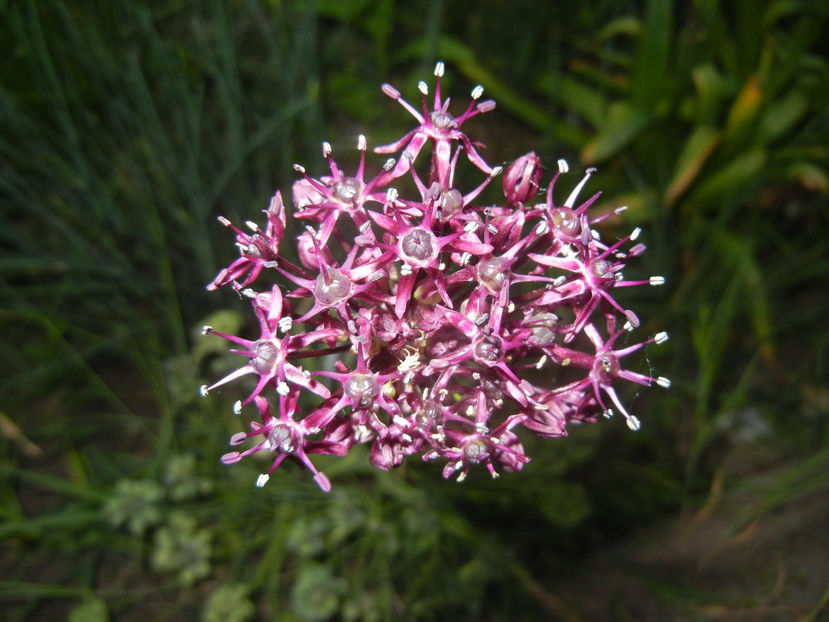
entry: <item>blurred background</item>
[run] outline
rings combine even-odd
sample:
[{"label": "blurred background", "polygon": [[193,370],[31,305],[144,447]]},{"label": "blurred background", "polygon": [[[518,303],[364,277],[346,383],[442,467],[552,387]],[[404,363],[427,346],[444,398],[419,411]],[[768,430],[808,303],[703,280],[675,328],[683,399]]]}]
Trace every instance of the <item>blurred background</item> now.
[{"label": "blurred background", "polygon": [[[1,2],[0,7],[0,448],[0,606],[5,620],[135,621],[636,620],[828,620],[829,616],[829,223],[829,3],[804,0],[760,0],[756,2],[595,0],[590,3],[286,0]],[[445,89],[465,108],[468,90],[480,82],[499,107],[468,126],[493,166],[534,149],[546,163],[548,180],[560,156],[569,159],[573,185],[587,166],[599,167],[588,189],[604,191],[598,209],[631,206],[607,233],[620,236],[639,224],[649,251],[631,267],[631,275],[664,274],[666,287],[627,289],[620,299],[643,319],[644,335],[667,329],[672,340],[635,360],[636,370],[671,377],[673,388],[626,392],[624,400],[644,423],[634,434],[619,420],[573,429],[566,440],[523,439],[532,463],[493,482],[482,469],[461,484],[441,479],[439,465],[412,460],[392,473],[375,471],[360,447],[344,459],[318,460],[335,485],[327,496],[294,464],[280,468],[265,489],[256,489],[257,459],[224,468],[218,460],[242,422],[230,412],[240,387],[200,400],[197,387],[236,366],[224,344],[198,338],[203,323],[253,336],[250,310],[230,292],[207,294],[205,284],[237,254],[230,235],[215,218],[258,219],[276,188],[289,193],[295,161],[322,175],[321,140],[329,140],[345,170],[356,162],[356,136],[364,132],[371,146],[391,141],[409,129],[411,118],[378,90],[388,80],[414,101],[417,79],[430,81],[435,60],[446,61]]]}]

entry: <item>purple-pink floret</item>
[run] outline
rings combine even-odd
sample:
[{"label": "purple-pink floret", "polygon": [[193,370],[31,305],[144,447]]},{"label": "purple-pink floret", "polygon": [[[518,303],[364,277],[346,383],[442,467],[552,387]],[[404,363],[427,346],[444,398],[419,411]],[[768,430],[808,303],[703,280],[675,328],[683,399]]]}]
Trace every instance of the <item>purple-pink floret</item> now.
[{"label": "purple-pink floret", "polygon": [[[587,214],[598,193],[579,203],[579,194],[595,170],[590,168],[559,206],[554,199],[554,186],[569,168],[563,159],[547,188],[541,188],[542,161],[533,151],[514,160],[504,172],[502,205],[481,205],[475,200],[502,168],[488,166],[462,125],[495,107],[493,100],[478,102],[484,89],[475,86],[470,104],[460,116],[452,116],[449,99],[441,99],[442,62],[437,64],[434,98],[430,106],[428,85],[421,81],[422,111],[405,101],[398,90],[386,83],[381,89],[414,117],[418,125],[397,142],[374,149],[376,153],[397,155],[378,165],[375,177],[366,179],[366,139],[359,136],[359,169],[351,176],[336,166],[329,143],[322,146],[331,174],[315,180],[297,165],[301,177],[293,186],[296,264],[280,250],[287,224],[282,196],[278,191],[267,208],[265,229],[248,222],[249,234],[220,218],[234,233],[240,255],[207,286],[210,291],[228,284],[249,300],[261,334],[254,341],[204,328],[238,346],[231,351],[247,359],[242,367],[202,390],[202,394],[242,376],[253,376],[252,391],[233,406],[237,415],[250,403],[259,415],[248,431],[232,435],[230,445],[248,447],[223,455],[226,465],[255,453],[270,452],[272,466],[256,480],[261,487],[286,457],[310,470],[322,491],[331,490],[328,478],[314,466],[308,454],[346,455],[354,444],[370,443],[370,463],[387,471],[412,455],[443,462],[443,475],[463,480],[474,465],[483,465],[492,475],[521,469],[529,460],[519,438],[523,432],[545,437],[565,437],[567,425],[595,421],[619,411],[633,431],[641,422],[626,410],[617,392],[618,380],[668,387],[669,380],[623,369],[623,358],[649,344],[667,341],[664,331],[631,345],[616,345],[640,324],[636,315],[611,296],[616,287],[663,284],[662,276],[634,282],[621,276],[627,260],[644,252],[637,229],[621,240],[605,243],[595,225],[623,208],[592,218]],[[455,172],[461,154],[486,176],[474,189],[465,192],[456,186]],[[418,166],[425,152],[432,156],[427,166]]]}]

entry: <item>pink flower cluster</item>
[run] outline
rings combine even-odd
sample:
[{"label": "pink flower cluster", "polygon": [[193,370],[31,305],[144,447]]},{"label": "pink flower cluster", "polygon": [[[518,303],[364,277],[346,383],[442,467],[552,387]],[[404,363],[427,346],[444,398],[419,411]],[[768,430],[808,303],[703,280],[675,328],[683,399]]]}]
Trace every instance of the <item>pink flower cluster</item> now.
[{"label": "pink flower cluster", "polygon": [[[469,106],[457,117],[450,112],[450,100],[441,98],[442,63],[437,64],[432,106],[427,83],[419,82],[423,110],[411,106],[391,84],[381,88],[413,116],[418,125],[396,143],[374,148],[375,153],[392,155],[373,176],[367,175],[365,137],[359,136],[360,163],[353,176],[343,172],[333,160],[331,145],[322,144],[331,174],[315,180],[296,164],[301,177],[293,186],[294,217],[307,223],[296,239],[296,264],[279,251],[286,229],[286,210],[279,191],[271,200],[264,229],[248,221],[249,233],[220,218],[235,234],[240,256],[208,285],[210,291],[228,284],[249,300],[262,333],[254,340],[203,330],[229,340],[246,363],[211,386],[202,387],[202,394],[247,374],[257,379],[251,393],[233,407],[237,415],[250,403],[259,414],[247,433],[233,434],[229,444],[244,447],[221,457],[226,465],[258,452],[269,452],[274,462],[256,483],[261,487],[285,457],[307,467],[322,490],[330,491],[330,481],[310,462],[309,453],[345,455],[355,443],[371,443],[370,461],[381,470],[399,466],[407,455],[442,461],[444,478],[456,472],[462,481],[473,465],[484,465],[495,478],[499,470],[516,471],[529,461],[517,433],[522,429],[544,437],[564,437],[567,424],[585,422],[619,411],[633,430],[641,423],[623,407],[615,389],[618,380],[669,387],[670,381],[623,369],[621,359],[647,345],[668,340],[665,332],[633,345],[617,346],[621,336],[639,326],[639,319],[610,296],[613,288],[663,283],[661,276],[634,282],[621,276],[626,260],[644,252],[637,229],[621,240],[605,243],[594,225],[615,212],[593,218],[586,213],[598,194],[576,205],[594,169],[590,168],[560,205],[554,202],[554,186],[569,167],[560,159],[543,201],[535,202],[543,172],[540,158],[531,152],[512,162],[504,171],[502,204],[485,206],[475,200],[502,168],[489,166],[462,128],[472,119],[496,107],[492,100],[480,101],[483,89],[475,86]],[[466,193],[456,186],[455,173],[462,155],[486,176],[481,184]],[[428,173],[418,166],[428,143],[431,152]],[[264,272],[272,277],[268,285],[252,288]]]}]

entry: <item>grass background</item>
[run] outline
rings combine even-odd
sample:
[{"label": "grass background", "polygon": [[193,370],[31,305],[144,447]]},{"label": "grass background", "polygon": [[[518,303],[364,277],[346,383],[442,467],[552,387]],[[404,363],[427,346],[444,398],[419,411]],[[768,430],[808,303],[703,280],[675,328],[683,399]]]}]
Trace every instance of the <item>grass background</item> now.
[{"label": "grass background", "polygon": [[[829,517],[829,360],[829,210],[829,11],[822,3],[784,0],[743,3],[600,0],[589,4],[354,1],[5,2],[0,6],[0,211],[0,600],[8,620],[219,620],[591,620],[815,620],[827,618],[829,542],[821,527]],[[626,396],[645,425],[636,435],[617,422],[575,430],[566,441],[526,441],[533,461],[522,473],[492,482],[479,474],[460,485],[442,480],[435,465],[409,464],[392,473],[374,472],[363,453],[324,463],[335,490],[326,497],[296,469],[281,469],[265,490],[253,489],[257,463],[224,468],[217,460],[238,423],[229,412],[234,393],[199,400],[196,387],[233,365],[224,353],[196,337],[203,322],[243,331],[251,319],[233,296],[206,293],[203,287],[235,252],[217,214],[238,222],[253,217],[277,188],[289,191],[295,161],[320,174],[319,141],[330,140],[346,169],[360,132],[374,145],[390,141],[409,128],[407,116],[378,91],[387,80],[411,98],[417,80],[429,77],[436,59],[447,62],[446,91],[461,95],[480,82],[499,107],[474,126],[492,165],[534,149],[549,164],[565,156],[574,170],[599,166],[590,187],[603,190],[603,206],[630,205],[623,227],[642,226],[649,249],[633,271],[667,276],[667,287],[626,294],[648,331],[669,330],[671,342],[644,354],[640,366],[673,378],[673,389]]]}]

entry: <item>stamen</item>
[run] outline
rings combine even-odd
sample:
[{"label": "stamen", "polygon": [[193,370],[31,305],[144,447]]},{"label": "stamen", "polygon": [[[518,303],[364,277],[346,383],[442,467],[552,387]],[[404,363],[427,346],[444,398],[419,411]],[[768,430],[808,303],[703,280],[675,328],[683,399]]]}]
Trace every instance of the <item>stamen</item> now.
[{"label": "stamen", "polygon": [[305,173],[305,168],[301,165],[297,163],[296,162],[293,166],[294,170],[300,173],[301,174]]},{"label": "stamen", "polygon": [[564,158],[557,160],[558,172],[564,174],[569,172],[569,165],[568,163]]},{"label": "stamen", "polygon": [[662,331],[656,334],[653,339],[656,344],[658,345],[668,341],[669,337],[667,332]]},{"label": "stamen", "polygon": [[477,85],[472,89],[471,94],[471,96],[473,100],[478,100],[482,95],[484,91],[484,89],[481,85]]},{"label": "stamen", "polygon": [[322,144],[322,149],[323,157],[326,158],[331,155],[332,151],[332,148],[330,143],[326,141],[325,140]]},{"label": "stamen", "polygon": [[579,183],[564,202],[564,207],[572,208],[576,201],[580,192],[589,179],[598,169],[591,167],[586,170],[585,175]]},{"label": "stamen", "polygon": [[671,380],[665,377],[661,376],[656,379],[656,383],[660,386],[664,388],[670,388],[671,384]]},{"label": "stamen", "polygon": [[423,81],[419,81],[417,86],[419,90],[424,96],[428,95],[428,85]]},{"label": "stamen", "polygon": [[444,74],[444,68],[445,70],[444,64],[442,61],[438,61],[436,64],[434,71],[434,75],[437,77],[442,77]]},{"label": "stamen", "polygon": [[662,276],[651,276],[649,280],[649,284],[652,286],[659,286],[664,285],[666,279]]},{"label": "stamen", "polygon": [[366,151],[367,147],[367,143],[366,138],[362,133],[358,137],[358,141],[357,146],[358,150],[362,151]]},{"label": "stamen", "polygon": [[270,478],[269,474],[263,473],[258,476],[256,483],[256,487],[260,488],[264,487]]}]

